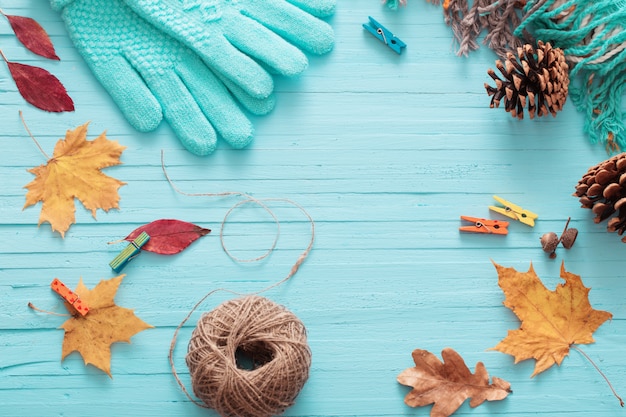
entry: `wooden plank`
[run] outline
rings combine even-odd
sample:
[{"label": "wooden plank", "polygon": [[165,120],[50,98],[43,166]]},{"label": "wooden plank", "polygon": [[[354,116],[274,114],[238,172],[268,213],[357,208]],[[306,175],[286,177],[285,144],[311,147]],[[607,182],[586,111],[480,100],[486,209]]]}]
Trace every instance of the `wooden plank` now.
[{"label": "wooden plank", "polygon": [[[277,107],[266,117],[250,116],[255,126],[255,140],[247,150],[233,150],[221,142],[213,156],[195,157],[183,149],[165,122],[155,132],[138,133],[129,126],[73,46],[59,14],[39,0],[3,0],[4,12],[34,17],[48,30],[62,60],[52,63],[27,52],[15,39],[7,23],[0,21],[0,46],[9,59],[44,67],[61,79],[76,103],[75,113],[49,114],[30,107],[19,95],[6,67],[0,67],[0,152],[0,235],[0,409],[3,417],[76,415],[191,416],[217,415],[191,404],[174,382],[166,356],[176,327],[202,295],[217,287],[243,293],[260,290],[284,278],[309,242],[311,226],[299,210],[287,202],[266,202],[282,222],[277,248],[266,260],[250,264],[233,262],[221,249],[219,233],[223,217],[245,196],[194,197],[177,194],[166,181],[160,164],[163,149],[168,175],[180,190],[192,193],[239,192],[261,199],[289,199],[303,206],[315,221],[316,240],[312,252],[291,281],[264,294],[294,312],[305,323],[314,360],[309,380],[286,417],[374,417],[429,416],[429,408],[414,410],[402,403],[408,389],[395,382],[399,372],[412,365],[411,350],[422,347],[438,355],[448,345],[462,354],[471,369],[482,360],[491,374],[511,381],[514,393],[505,400],[471,409],[466,402],[455,415],[524,417],[529,415],[614,417],[620,407],[602,378],[578,352],[571,352],[562,364],[532,379],[533,360],[515,365],[512,357],[490,349],[520,323],[504,305],[493,262],[526,271],[531,263],[549,289],[560,283],[560,265],[583,277],[593,307],[613,312],[613,319],[596,330],[594,344],[582,346],[620,392],[626,385],[626,313],[623,244],[572,197],[574,185],[589,167],[608,157],[602,146],[591,144],[582,132],[584,119],[570,101],[556,118],[517,121],[500,109],[490,109],[483,85],[496,56],[484,46],[466,58],[457,57],[450,29],[444,23],[440,7],[418,0],[410,0],[408,7],[393,13],[375,0],[340,1],[331,22],[336,35],[336,48],[327,56],[311,57],[308,71],[294,79],[276,78]],[[81,277],[89,288],[114,275],[107,264],[124,245],[108,243],[157,218],[179,218],[213,230],[180,254],[168,257],[144,252],[128,265],[115,301],[155,327],[133,336],[132,343],[112,345],[112,379],[73,354],[61,363],[62,317],[37,313],[26,306],[30,302],[43,309],[64,312],[63,302],[48,287],[56,276],[73,289]],[[25,131],[18,115],[20,110],[38,142],[48,154],[66,131],[89,121],[89,138],[102,133],[126,146],[121,165],[104,171],[128,184],[120,189],[120,210],[98,212],[96,220],[77,202],[76,222],[63,239],[46,224],[37,227],[41,205],[24,209],[25,185],[34,178],[27,170],[47,162]],[[256,258],[270,246],[277,230],[271,218],[257,206],[247,204],[233,213],[225,227],[225,242],[237,257]],[[501,195],[540,214],[535,228],[513,222],[507,237],[459,234],[460,214],[489,218],[493,195]],[[174,360],[185,384],[190,385],[184,358],[187,342],[199,316],[234,295],[222,291],[209,298],[182,329]],[[538,237],[549,231],[560,232],[569,216],[580,234],[572,250],[558,249],[556,261],[542,253]],[[409,45],[398,57],[360,27],[372,14]]]}]

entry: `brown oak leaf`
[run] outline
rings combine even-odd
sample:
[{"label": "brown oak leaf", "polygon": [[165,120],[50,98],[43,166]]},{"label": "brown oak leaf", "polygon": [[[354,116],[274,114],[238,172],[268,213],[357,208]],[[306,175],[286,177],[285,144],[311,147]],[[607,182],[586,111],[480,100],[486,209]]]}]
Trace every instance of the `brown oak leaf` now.
[{"label": "brown oak leaf", "polygon": [[118,189],[125,183],[101,173],[101,169],[120,164],[119,159],[125,147],[107,139],[104,132],[93,141],[86,140],[88,123],[73,130],[68,130],[65,139],[60,139],[56,144],[53,155],[46,164],[29,170],[36,178],[24,187],[28,189],[24,208],[42,202],[42,208],[38,223],[49,222],[53,231],[57,231],[64,237],[65,233],[75,221],[75,209],[74,198],[78,198],[95,218],[97,208],[107,211],[113,208],[119,208],[119,200]]},{"label": "brown oak leaf", "polygon": [[506,381],[494,376],[490,385],[488,372],[482,362],[477,363],[475,372],[473,375],[462,358],[457,352],[450,348],[445,348],[442,352],[443,364],[433,353],[420,349],[414,350],[412,354],[415,367],[404,370],[397,378],[398,382],[414,388],[405,397],[405,403],[412,407],[434,404],[431,411],[431,417],[447,417],[454,413],[466,399],[471,398],[470,407],[477,407],[485,401],[503,400],[511,393],[510,384]]},{"label": "brown oak leaf", "polygon": [[[110,347],[113,343],[120,342],[130,343],[130,338],[137,333],[146,329],[154,327],[136,317],[133,310],[117,306],[113,300],[124,275],[107,280],[102,280],[91,290],[84,285],[81,278],[74,292],[79,296],[80,300],[89,307],[89,312],[84,316],[76,315],[64,322],[61,328],[65,329],[65,334],[62,347],[62,360],[72,352],[78,351],[83,358],[85,365],[91,364],[105,372],[111,377],[110,363],[111,357]],[[69,307],[68,311],[73,312],[73,308]]]},{"label": "brown oak leaf", "polygon": [[531,377],[537,375],[555,364],[560,365],[573,344],[589,344],[594,342],[592,335],[596,329],[613,316],[609,312],[592,309],[588,297],[590,289],[584,286],[580,276],[566,271],[562,262],[560,276],[565,280],[565,284],[559,284],[554,291],[548,290],[536,274],[531,263],[528,272],[519,272],[512,268],[504,267],[494,263],[498,274],[498,282],[505,295],[504,305],[512,310],[522,322],[519,329],[509,331],[507,336],[493,349],[515,356],[515,363],[532,358],[536,359],[535,369]]}]

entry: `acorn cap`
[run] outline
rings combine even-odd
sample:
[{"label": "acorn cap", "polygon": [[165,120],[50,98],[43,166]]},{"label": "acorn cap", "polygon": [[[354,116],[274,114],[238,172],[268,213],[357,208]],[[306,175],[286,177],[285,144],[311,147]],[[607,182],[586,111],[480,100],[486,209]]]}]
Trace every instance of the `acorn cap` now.
[{"label": "acorn cap", "polygon": [[578,230],[574,228],[569,228],[562,234],[561,239],[561,241],[563,245],[566,249],[570,249],[573,245],[574,244],[578,234]]}]

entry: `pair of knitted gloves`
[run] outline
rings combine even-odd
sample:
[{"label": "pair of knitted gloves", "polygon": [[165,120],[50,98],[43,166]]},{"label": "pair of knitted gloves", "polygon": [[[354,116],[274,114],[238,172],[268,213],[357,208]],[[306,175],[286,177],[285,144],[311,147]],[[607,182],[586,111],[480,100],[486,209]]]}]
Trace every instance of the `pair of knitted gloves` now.
[{"label": "pair of knitted gloves", "polygon": [[257,115],[267,114],[274,106],[272,74],[295,76],[304,71],[308,63],[305,53],[324,54],[333,49],[334,37],[331,27],[321,19],[334,13],[336,0],[50,0],[52,7],[60,12],[74,44],[102,85],[106,89],[131,125],[139,131],[152,131],[165,118],[185,148],[196,155],[207,155],[215,150],[218,135],[234,148],[244,148],[253,138],[253,127],[240,106]]}]

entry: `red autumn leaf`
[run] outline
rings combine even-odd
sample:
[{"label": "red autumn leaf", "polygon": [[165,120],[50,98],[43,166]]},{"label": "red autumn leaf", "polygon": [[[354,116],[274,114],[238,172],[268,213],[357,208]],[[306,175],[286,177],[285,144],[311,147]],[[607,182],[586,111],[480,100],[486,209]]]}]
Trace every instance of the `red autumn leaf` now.
[{"label": "red autumn leaf", "polygon": [[38,55],[55,60],[60,60],[56,53],[52,43],[47,33],[34,19],[26,17],[11,15],[5,15],[17,37],[22,44],[32,52]]},{"label": "red autumn leaf", "polygon": [[136,229],[123,240],[132,241],[144,231],[150,236],[150,240],[141,248],[144,250],[165,255],[170,255],[178,253],[186,248],[197,239],[210,233],[211,229],[206,229],[188,222],[172,219],[162,219],[151,222]]},{"label": "red autumn leaf", "polygon": [[36,107],[49,112],[61,112],[74,110],[74,103],[67,93],[65,88],[59,80],[45,69],[37,67],[14,62],[7,61],[8,67],[20,93],[24,99]]}]

